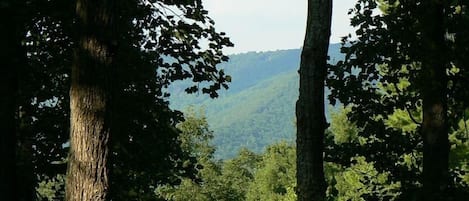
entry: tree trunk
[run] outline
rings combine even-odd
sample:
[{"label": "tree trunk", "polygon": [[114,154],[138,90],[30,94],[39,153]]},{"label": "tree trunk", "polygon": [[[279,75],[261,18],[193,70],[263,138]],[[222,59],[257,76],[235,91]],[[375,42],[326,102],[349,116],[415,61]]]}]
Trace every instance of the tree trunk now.
[{"label": "tree trunk", "polygon": [[432,0],[424,3],[423,10],[425,10],[422,21],[422,32],[424,55],[422,63],[423,79],[422,93],[423,103],[423,114],[422,135],[424,144],[423,159],[423,200],[428,201],[446,200],[445,192],[449,183],[448,163],[449,157],[449,149],[447,113],[448,108],[447,103],[447,84],[448,80],[446,72],[447,63],[445,60],[447,49],[445,46],[445,38],[443,2]]},{"label": "tree trunk", "polygon": [[109,108],[112,73],[113,58],[115,46],[114,35],[114,16],[115,9],[113,0],[78,0],[76,4],[77,24],[77,37],[76,48],[72,68],[72,80],[70,92],[71,122],[69,163],[67,171],[66,188],[66,201],[102,201],[106,200],[109,185],[108,176],[108,141],[110,134],[110,113]]},{"label": "tree trunk", "polygon": [[20,44],[20,37],[17,35],[15,21],[10,17],[14,16],[15,10],[13,5],[14,1],[9,1],[0,1],[0,30],[5,34],[0,39],[0,62],[2,62],[0,68],[0,144],[2,161],[2,165],[0,165],[0,194],[2,199],[9,200],[17,200],[16,195],[16,173],[15,168],[16,162],[16,158],[15,154],[16,150],[16,125],[15,116],[17,84],[17,66],[19,57],[17,55]]},{"label": "tree trunk", "polygon": [[302,51],[300,68],[299,72],[300,76],[299,98],[296,105],[297,127],[297,195],[299,201],[321,201],[325,200],[326,181],[325,183],[323,166],[324,132],[327,126],[326,125],[324,105],[324,85],[327,69],[327,56],[329,43],[332,8],[332,0],[308,0],[308,14],[306,34]]}]

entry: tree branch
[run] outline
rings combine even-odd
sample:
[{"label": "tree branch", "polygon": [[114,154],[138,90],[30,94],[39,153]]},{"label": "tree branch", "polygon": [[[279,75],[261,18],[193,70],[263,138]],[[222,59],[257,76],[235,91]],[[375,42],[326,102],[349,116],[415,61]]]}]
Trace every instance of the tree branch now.
[{"label": "tree branch", "polygon": [[[418,122],[413,116],[410,110],[407,106],[408,105],[404,105],[405,108],[410,118],[414,123],[418,125],[422,125],[422,123]],[[393,83],[394,88],[396,89],[397,93],[401,93],[401,92],[398,87],[396,83]]]}]

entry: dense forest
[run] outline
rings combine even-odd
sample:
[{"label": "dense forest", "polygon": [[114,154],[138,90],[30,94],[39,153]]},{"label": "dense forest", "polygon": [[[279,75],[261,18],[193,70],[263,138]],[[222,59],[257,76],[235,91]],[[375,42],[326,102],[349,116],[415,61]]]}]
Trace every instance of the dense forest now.
[{"label": "dense forest", "polygon": [[469,2],[454,0],[358,0],[349,13],[355,33],[343,37],[341,44],[330,44],[332,0],[308,0],[306,31],[303,47],[298,49],[225,55],[224,48],[234,45],[227,34],[218,30],[201,0],[146,0],[142,1],[84,0],[69,1],[49,0],[0,0],[0,95],[0,147],[3,160],[0,170],[0,200],[12,201],[49,200],[84,201],[126,200],[267,201],[464,201],[469,199],[469,85]]}]

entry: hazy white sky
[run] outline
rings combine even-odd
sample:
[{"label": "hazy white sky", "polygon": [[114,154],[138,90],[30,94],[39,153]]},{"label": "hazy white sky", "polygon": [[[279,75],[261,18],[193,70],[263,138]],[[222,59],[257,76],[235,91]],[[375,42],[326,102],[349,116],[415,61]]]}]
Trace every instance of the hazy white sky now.
[{"label": "hazy white sky", "polygon": [[[237,53],[251,51],[260,51],[298,48],[302,46],[306,25],[307,0],[203,0],[205,8],[209,11],[209,15],[215,20],[217,30],[226,32],[236,47],[226,49],[226,53]],[[348,9],[354,6],[355,0],[334,0],[333,10],[331,42],[335,43],[339,42],[341,37],[354,31],[349,24],[349,16],[347,14]]]}]

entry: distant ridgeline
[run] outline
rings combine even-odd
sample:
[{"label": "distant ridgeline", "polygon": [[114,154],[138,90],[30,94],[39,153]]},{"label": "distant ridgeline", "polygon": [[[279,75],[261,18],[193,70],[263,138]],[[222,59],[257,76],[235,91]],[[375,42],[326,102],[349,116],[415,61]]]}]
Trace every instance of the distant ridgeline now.
[{"label": "distant ridgeline", "polygon": [[[297,73],[300,61],[300,48],[290,50],[283,50],[263,52],[252,52],[230,55],[230,61],[221,65],[227,74],[232,75],[232,81],[228,90],[220,92],[220,97],[216,99],[210,99],[207,95],[197,94],[185,94],[184,89],[189,85],[182,82],[173,84],[170,88],[171,95],[170,100],[172,108],[183,111],[190,106],[201,107],[205,109],[209,125],[214,132],[213,142],[217,149],[216,156],[222,159],[226,159],[235,156],[241,147],[245,147],[256,152],[261,152],[266,146],[283,140],[294,141],[295,137],[295,103],[298,97],[299,78]],[[343,58],[340,52],[340,44],[331,44],[329,48],[330,63],[334,63]],[[330,93],[326,88],[326,94]],[[331,108],[326,105],[326,109]]]}]

